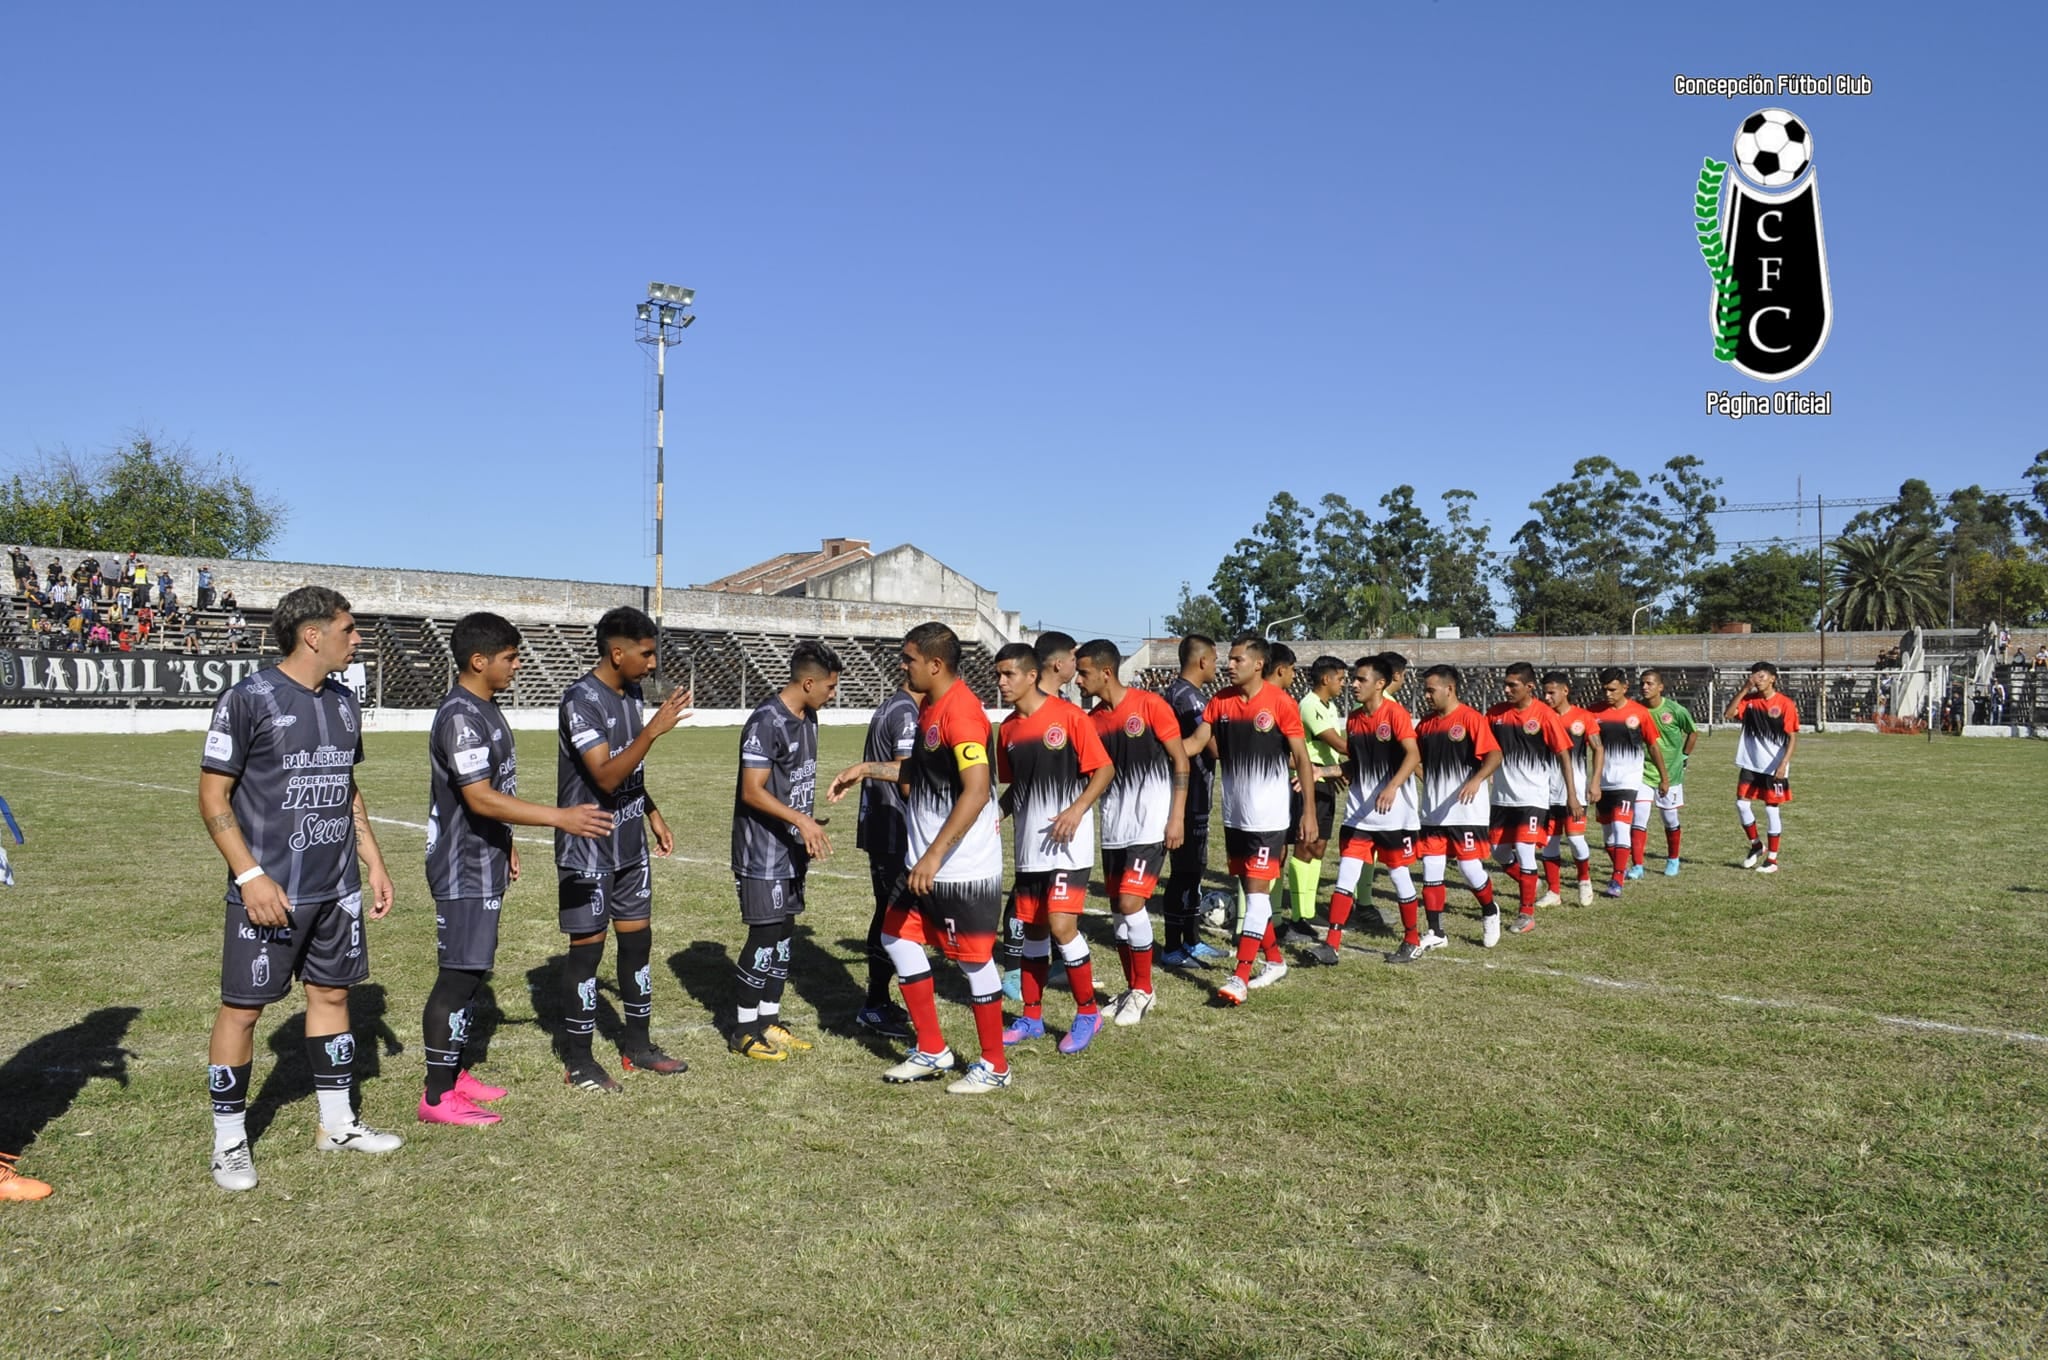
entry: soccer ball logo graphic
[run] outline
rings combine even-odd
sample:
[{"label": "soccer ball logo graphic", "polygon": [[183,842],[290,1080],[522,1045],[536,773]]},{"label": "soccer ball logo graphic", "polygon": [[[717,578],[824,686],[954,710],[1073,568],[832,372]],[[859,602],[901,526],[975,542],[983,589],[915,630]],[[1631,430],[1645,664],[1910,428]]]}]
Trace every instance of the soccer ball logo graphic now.
[{"label": "soccer ball logo graphic", "polygon": [[1792,114],[1782,109],[1765,109],[1745,118],[1734,141],[1734,158],[1744,176],[1761,187],[1772,188],[1787,185],[1797,178],[1812,161],[1812,138],[1805,125]]}]

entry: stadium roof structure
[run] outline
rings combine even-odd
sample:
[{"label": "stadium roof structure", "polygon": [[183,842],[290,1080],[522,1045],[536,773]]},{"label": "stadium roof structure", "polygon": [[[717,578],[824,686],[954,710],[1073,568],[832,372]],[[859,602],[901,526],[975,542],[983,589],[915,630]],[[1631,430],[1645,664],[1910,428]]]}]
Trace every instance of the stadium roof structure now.
[{"label": "stadium roof structure", "polygon": [[773,595],[802,594],[805,583],[815,577],[873,557],[869,540],[842,538],[826,538],[818,550],[781,554],[693,589],[738,594]]}]

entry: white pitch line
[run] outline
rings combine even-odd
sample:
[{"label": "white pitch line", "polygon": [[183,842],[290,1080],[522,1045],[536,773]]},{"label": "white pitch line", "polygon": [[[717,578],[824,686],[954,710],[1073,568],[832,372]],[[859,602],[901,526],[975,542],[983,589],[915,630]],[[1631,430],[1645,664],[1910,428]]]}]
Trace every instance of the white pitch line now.
[{"label": "white pitch line", "polygon": [[[1676,985],[1574,973],[1550,967],[1440,955],[1436,961],[1557,978],[1589,987],[1715,1000],[1727,1004],[1761,1008],[1803,1010],[1855,1019],[1870,1023],[1920,1031],[2048,1046],[2048,1034],[1959,1024],[1866,1011],[1822,1002],[1752,997]],[[65,780],[79,780],[173,793],[192,793],[192,789],[1,762],[0,769],[18,770]],[[373,815],[371,821],[425,833],[425,824]],[[670,862],[713,866],[723,862],[675,855]],[[817,875],[858,882],[856,875],[813,870]],[[515,839],[532,844],[552,845],[550,838],[518,835]],[[1349,947],[1365,956],[1381,952],[1359,944]]]}]

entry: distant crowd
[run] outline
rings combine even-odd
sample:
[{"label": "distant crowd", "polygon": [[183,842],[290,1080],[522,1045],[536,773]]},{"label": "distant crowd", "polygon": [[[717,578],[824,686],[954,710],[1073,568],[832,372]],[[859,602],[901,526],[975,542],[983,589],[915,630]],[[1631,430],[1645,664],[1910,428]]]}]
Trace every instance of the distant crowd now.
[{"label": "distant crowd", "polygon": [[[93,555],[77,559],[67,572],[62,559],[52,556],[40,575],[22,546],[9,549],[17,597],[26,602],[31,645],[40,650],[96,653],[153,648],[195,654],[217,650],[241,651],[255,643],[231,588],[216,585],[210,566],[198,568],[193,605],[188,609],[170,569],[155,570],[134,551],[108,569]],[[224,614],[221,629],[211,637],[203,636],[195,614],[217,610]]]}]

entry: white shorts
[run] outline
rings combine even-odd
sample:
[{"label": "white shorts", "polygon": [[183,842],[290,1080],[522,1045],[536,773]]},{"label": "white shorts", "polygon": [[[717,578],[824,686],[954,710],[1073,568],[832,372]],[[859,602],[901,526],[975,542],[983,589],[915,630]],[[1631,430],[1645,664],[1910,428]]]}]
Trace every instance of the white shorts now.
[{"label": "white shorts", "polygon": [[1676,809],[1684,807],[1683,783],[1670,785],[1658,791],[1654,801],[1656,807],[1662,809]]}]

